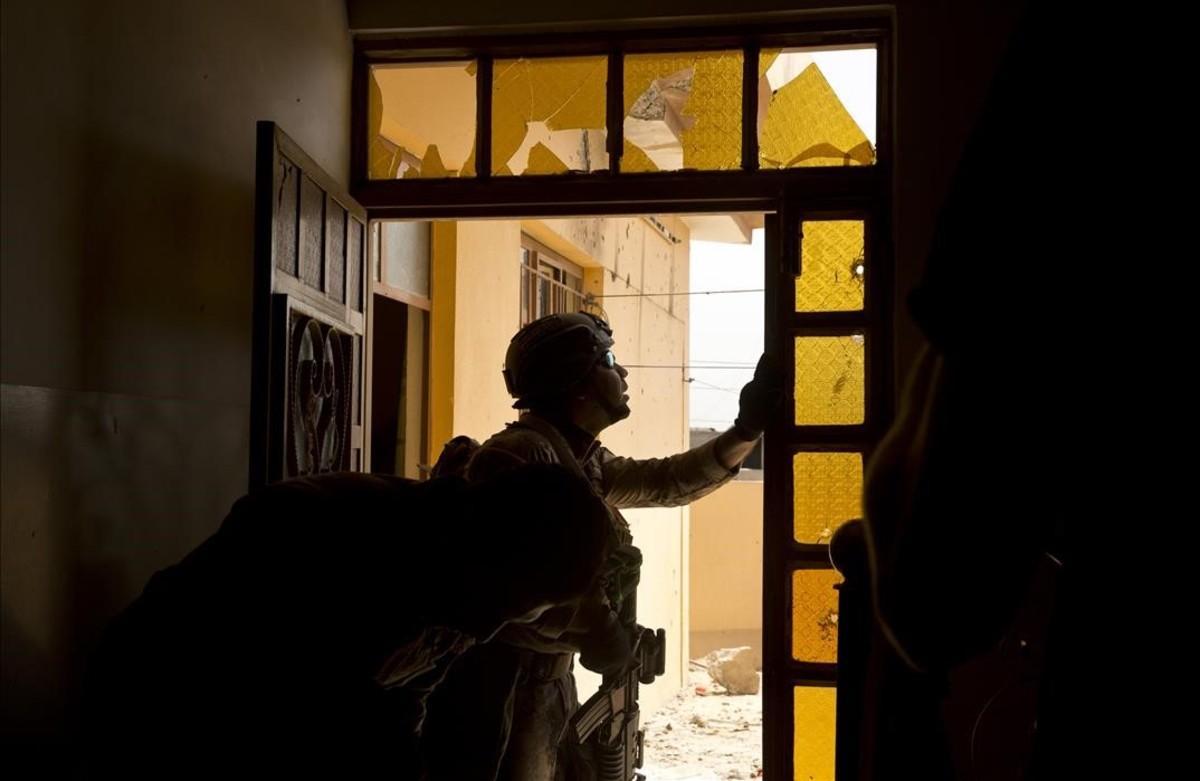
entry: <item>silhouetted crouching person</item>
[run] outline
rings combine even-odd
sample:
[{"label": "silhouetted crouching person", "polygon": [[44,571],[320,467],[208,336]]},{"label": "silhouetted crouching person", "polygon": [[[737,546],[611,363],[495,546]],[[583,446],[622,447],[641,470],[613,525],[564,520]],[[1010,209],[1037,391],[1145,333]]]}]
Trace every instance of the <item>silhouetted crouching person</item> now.
[{"label": "silhouetted crouching person", "polygon": [[[238,500],[218,532],[177,564],[155,575],[137,600],[111,623],[92,666],[83,733],[89,777],[242,777],[247,775],[418,778],[418,749],[427,698],[453,660],[472,644],[489,639],[508,621],[531,621],[547,608],[576,600],[594,582],[606,551],[609,515],[585,482],[559,466],[536,465],[508,474],[505,480],[468,484],[454,477],[419,483],[398,478],[360,474],[332,474],[277,483]],[[558,520],[565,507],[578,520],[568,528]]]}]

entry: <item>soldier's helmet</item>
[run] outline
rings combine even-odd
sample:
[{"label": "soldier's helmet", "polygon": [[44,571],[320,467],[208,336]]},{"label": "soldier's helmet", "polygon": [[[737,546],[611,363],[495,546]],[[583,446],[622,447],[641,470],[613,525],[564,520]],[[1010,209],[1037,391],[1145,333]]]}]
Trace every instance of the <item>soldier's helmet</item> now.
[{"label": "soldier's helmet", "polygon": [[587,375],[614,344],[611,327],[603,319],[590,313],[579,312],[567,314],[553,314],[538,319],[522,328],[512,339],[507,351],[503,373],[508,393],[515,398],[514,409],[529,409],[541,403],[558,398]]}]

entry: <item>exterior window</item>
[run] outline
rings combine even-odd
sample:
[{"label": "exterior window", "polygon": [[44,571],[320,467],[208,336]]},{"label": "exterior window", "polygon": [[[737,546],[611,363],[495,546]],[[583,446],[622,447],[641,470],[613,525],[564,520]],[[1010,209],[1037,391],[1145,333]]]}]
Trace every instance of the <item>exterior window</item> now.
[{"label": "exterior window", "polygon": [[584,302],[582,269],[528,236],[523,235],[521,251],[520,306],[520,325],[524,326],[532,321],[549,314],[578,312],[582,310]]}]

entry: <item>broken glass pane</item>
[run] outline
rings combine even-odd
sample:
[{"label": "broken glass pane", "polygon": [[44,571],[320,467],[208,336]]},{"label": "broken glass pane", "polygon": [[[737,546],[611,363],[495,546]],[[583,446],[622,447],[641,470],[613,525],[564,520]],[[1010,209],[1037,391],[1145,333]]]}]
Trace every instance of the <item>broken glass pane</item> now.
[{"label": "broken glass pane", "polygon": [[876,49],[869,48],[828,51],[794,49],[764,50],[760,57],[758,130],[761,169],[817,166],[872,165],[875,161],[876,106]]},{"label": "broken glass pane", "polygon": [[865,226],[862,220],[839,220],[835,221],[805,221],[802,226],[800,275],[795,282],[796,311],[805,312],[828,311],[861,311],[864,305],[865,251]]},{"label": "broken glass pane", "polygon": [[624,61],[624,148],[620,165],[621,172],[667,171],[684,169],[721,170],[741,168],[742,76],[742,54],[739,50],[673,54],[629,55]]},{"label": "broken glass pane", "polygon": [[371,67],[368,106],[368,175],[370,179],[474,177],[476,111],[475,63],[470,61],[375,65]]},{"label": "broken glass pane", "polygon": [[792,658],[804,662],[837,663],[839,592],[834,587],[843,581],[842,575],[834,569],[797,569],[792,572]]},{"label": "broken glass pane", "polygon": [[606,110],[607,56],[498,60],[494,62],[492,94],[492,174],[497,175],[550,174],[604,170],[608,169]]}]

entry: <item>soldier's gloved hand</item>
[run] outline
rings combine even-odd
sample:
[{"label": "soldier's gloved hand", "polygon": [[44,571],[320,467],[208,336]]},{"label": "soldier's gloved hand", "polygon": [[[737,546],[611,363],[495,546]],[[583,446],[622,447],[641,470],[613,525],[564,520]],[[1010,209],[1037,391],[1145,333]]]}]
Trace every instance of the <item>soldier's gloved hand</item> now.
[{"label": "soldier's gloved hand", "polygon": [[739,436],[746,440],[752,440],[761,435],[770,419],[780,408],[784,400],[785,373],[768,354],[764,353],[758,362],[752,380],[745,385],[741,391],[739,399],[739,413],[734,425]]},{"label": "soldier's gloved hand", "polygon": [[618,625],[611,630],[600,633],[590,633],[580,639],[580,662],[585,668],[604,675],[618,674],[633,664],[633,651],[628,633]]}]

